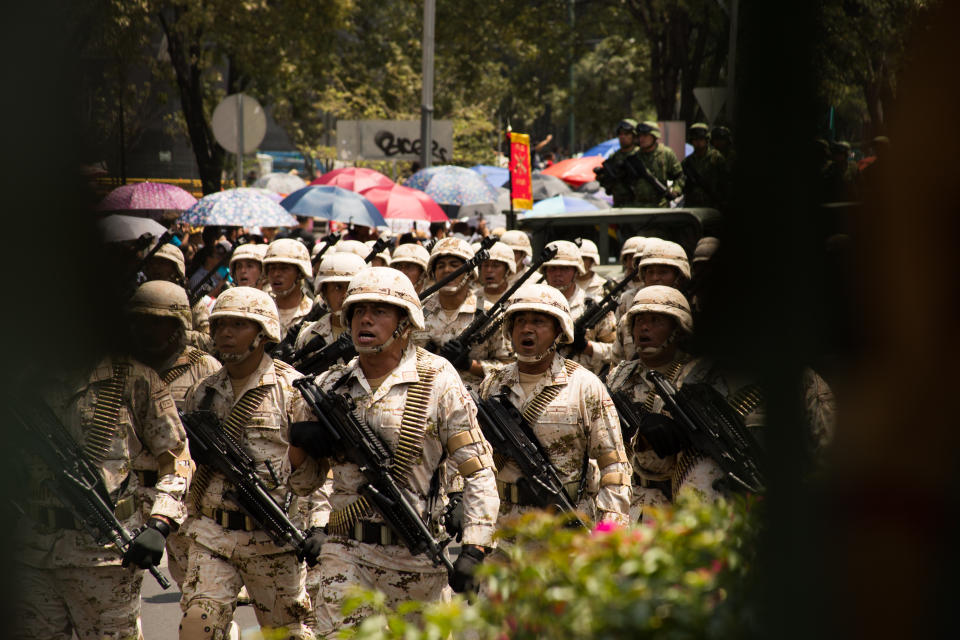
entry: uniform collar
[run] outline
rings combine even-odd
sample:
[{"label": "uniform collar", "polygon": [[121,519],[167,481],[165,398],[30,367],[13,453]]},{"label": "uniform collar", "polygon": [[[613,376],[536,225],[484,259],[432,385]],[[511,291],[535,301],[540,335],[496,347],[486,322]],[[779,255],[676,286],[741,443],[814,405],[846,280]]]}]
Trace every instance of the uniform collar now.
[{"label": "uniform collar", "polygon": [[251,388],[276,384],[277,374],[273,360],[268,354],[263,354],[261,361],[257,368],[250,376],[247,384],[235,398],[227,367],[223,367],[209,378],[210,382],[208,386],[224,397],[230,399],[237,400]]},{"label": "uniform collar", "polygon": [[[519,369],[516,361],[504,367],[502,380],[504,386],[508,386],[516,396],[522,398],[524,403],[537,396],[543,389],[553,386],[563,386],[567,384],[569,379],[564,363],[565,359],[555,352],[549,369],[542,373],[540,379],[530,395],[525,398],[519,382]],[[494,389],[493,392],[499,392],[499,389]]]},{"label": "uniform collar", "polygon": [[[386,377],[372,396],[370,400],[371,405],[386,395],[394,385],[401,384],[414,383],[420,380],[417,368],[417,348],[411,340],[403,353],[399,363]],[[370,395],[371,389],[359,363],[359,356],[353,358],[346,368],[344,376],[351,377],[363,388],[366,393]]]},{"label": "uniform collar", "polygon": [[[457,310],[457,314],[474,314],[477,309],[477,294],[471,289],[461,305]],[[435,295],[430,298],[423,305],[425,313],[437,313],[442,311],[447,312],[440,306],[439,295]]]}]

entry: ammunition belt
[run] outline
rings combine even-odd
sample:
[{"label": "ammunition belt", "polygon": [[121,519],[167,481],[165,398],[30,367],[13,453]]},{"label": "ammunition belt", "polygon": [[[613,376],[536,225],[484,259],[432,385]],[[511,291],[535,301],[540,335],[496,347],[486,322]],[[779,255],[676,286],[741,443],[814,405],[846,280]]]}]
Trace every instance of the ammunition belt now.
[{"label": "ammunition belt", "polygon": [[[249,390],[243,395],[233,408],[222,426],[227,435],[234,439],[237,444],[241,445],[243,441],[242,436],[243,427],[248,423],[254,412],[260,405],[272,387],[272,385],[262,385]],[[200,509],[202,499],[211,479],[211,471],[206,465],[200,465],[193,480],[191,488],[191,497],[196,508]]]},{"label": "ammunition belt", "polygon": [[[671,364],[665,373],[665,376],[670,382],[675,384],[680,371],[687,361],[686,357],[681,359]],[[648,392],[643,404],[643,407],[646,412],[652,412],[656,399],[660,396],[655,392],[655,387],[651,387]]]},{"label": "ammunition belt", "polygon": [[344,533],[338,534],[356,541],[368,544],[375,544],[385,546],[404,544],[398,535],[387,525],[358,520]]},{"label": "ammunition belt", "polygon": [[202,516],[212,520],[225,529],[251,532],[259,529],[255,522],[248,516],[244,513],[219,509],[201,508],[200,512]]},{"label": "ammunition belt", "polygon": [[680,488],[696,464],[705,457],[701,452],[691,449],[685,449],[678,454],[675,468],[671,480],[671,495],[676,496]]},{"label": "ammunition belt", "polygon": [[[416,352],[419,381],[411,385],[407,392],[396,449],[394,453],[390,473],[399,485],[409,486],[409,477],[415,463],[421,458],[434,380],[438,371],[427,366],[424,361],[427,352],[418,347]],[[353,502],[332,512],[329,519],[328,530],[333,533],[348,536],[357,522],[371,514],[372,510],[368,502],[363,496]]]},{"label": "ammunition belt", "polygon": [[188,362],[184,364],[176,365],[164,373],[161,378],[165,385],[169,385],[185,373],[192,367],[200,363],[203,359],[204,353],[198,349],[192,349],[187,353]]},{"label": "ammunition belt", "polygon": [[113,376],[103,384],[98,392],[91,424],[84,437],[83,452],[85,457],[95,466],[99,466],[106,458],[118,433],[119,418],[125,384],[129,369],[128,364],[117,363],[113,364]]},{"label": "ammunition belt", "polygon": [[[28,517],[50,530],[80,530],[84,527],[74,517],[71,510],[61,507],[52,507],[29,504],[25,506]],[[122,522],[131,517],[136,511],[134,496],[128,496],[118,502],[114,510],[114,514],[118,520]]]},{"label": "ammunition belt", "polygon": [[738,391],[728,398],[728,402],[733,409],[743,418],[744,418],[752,412],[764,402],[764,397],[763,392],[759,385],[755,384],[749,384]]},{"label": "ammunition belt", "polygon": [[[534,496],[526,486],[497,480],[497,490],[501,501],[521,506],[532,506],[539,507]],[[576,503],[578,497],[580,482],[577,481],[564,484],[564,489],[572,503]]]}]

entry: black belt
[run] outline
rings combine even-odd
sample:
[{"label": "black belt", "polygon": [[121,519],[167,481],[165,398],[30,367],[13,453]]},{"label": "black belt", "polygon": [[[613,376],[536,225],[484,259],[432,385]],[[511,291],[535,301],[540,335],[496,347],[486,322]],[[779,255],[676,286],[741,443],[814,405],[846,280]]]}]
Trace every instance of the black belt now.
[{"label": "black belt", "polygon": [[202,508],[201,515],[214,521],[223,528],[230,530],[248,531],[248,532],[260,529],[253,520],[244,513],[219,509],[214,509]]},{"label": "black belt", "polygon": [[644,488],[651,488],[658,489],[666,496],[668,500],[672,499],[672,484],[670,479],[662,480],[653,480],[637,476],[640,478],[639,485]]},{"label": "black belt", "polygon": [[365,521],[357,521],[350,532],[346,534],[346,537],[364,543],[382,545],[402,545],[403,543],[397,535],[389,526]]}]

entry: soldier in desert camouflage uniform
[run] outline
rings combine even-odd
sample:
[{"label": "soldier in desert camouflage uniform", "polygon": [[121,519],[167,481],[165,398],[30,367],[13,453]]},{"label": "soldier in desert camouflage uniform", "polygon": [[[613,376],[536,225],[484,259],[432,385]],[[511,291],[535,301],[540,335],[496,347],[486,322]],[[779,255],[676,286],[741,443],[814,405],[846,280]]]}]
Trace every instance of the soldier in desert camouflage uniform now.
[{"label": "soldier in desert camouflage uniform", "polygon": [[[134,498],[140,488],[136,474],[130,472],[131,461],[149,451],[159,470],[155,496],[145,524],[149,526],[138,536],[123,562],[144,568],[161,562],[165,538],[184,518],[182,499],[190,480],[191,466],[185,433],[179,421],[173,399],[154,371],[129,357],[105,357],[94,369],[43,383],[43,397],[101,476],[115,506],[114,514],[129,532],[145,523]],[[73,519],[72,514],[43,484],[50,473],[44,466],[27,461],[27,497],[22,504],[26,515],[18,520],[16,555],[21,589],[12,636],[19,639],[54,640],[142,640],[139,597],[143,574],[121,567],[121,559],[112,546],[101,546]],[[107,418],[106,422],[93,423],[94,411]],[[111,410],[113,394],[120,398],[118,408]],[[107,448],[92,444],[109,441]]]},{"label": "soldier in desert camouflage uniform", "polygon": [[[182,251],[171,243],[167,243],[158,250],[147,262],[143,269],[148,281],[161,280],[172,282],[182,287],[185,287],[185,263]],[[187,336],[189,344],[205,351],[212,350],[212,344],[209,339],[209,311],[200,299],[191,308],[192,325],[188,330]]]},{"label": "soldier in desert camouflage uniform", "polygon": [[[414,330],[413,339],[415,343],[422,346],[432,342],[438,348],[459,335],[473,320],[484,302],[470,289],[476,275],[472,269],[444,287],[434,296],[425,301],[423,305],[425,328]],[[509,354],[499,336],[494,335],[487,341],[473,345],[462,361],[452,363],[460,373],[465,384],[478,386],[485,374],[509,358]],[[438,242],[433,248],[428,266],[428,274],[436,282],[455,270],[473,257],[474,253],[466,241],[450,236]]]},{"label": "soldier in desert camouflage uniform", "polygon": [[[623,243],[620,255],[620,261],[623,272],[621,277],[625,277],[633,268],[642,255],[647,238],[642,236],[632,236]],[[643,285],[639,271],[622,292],[618,300],[618,306],[615,314],[618,322],[630,307],[634,295]]]},{"label": "soldier in desert camouflage uniform", "polygon": [[[186,330],[190,327],[191,316],[186,294],[183,288],[168,281],[148,281],[140,286],[126,307],[132,333],[131,352],[137,359],[152,368],[166,385],[178,409],[183,408],[187,392],[194,384],[219,370],[222,366],[213,356],[186,344]],[[145,451],[131,462],[131,468],[137,474],[139,487],[137,497],[144,519],[148,517],[157,493],[154,488],[158,479],[157,459]],[[179,532],[173,532],[167,537],[168,567],[172,576],[178,585],[183,582],[188,542]]]},{"label": "soldier in desert camouflage uniform", "polygon": [[414,243],[407,243],[399,246],[394,250],[389,266],[402,272],[410,279],[418,295],[423,291],[427,280],[427,270],[430,254],[422,245]]},{"label": "soldier in desert camouflage uniform", "polygon": [[312,268],[309,253],[302,243],[289,237],[271,242],[268,246],[263,262],[267,280],[270,286],[270,294],[275,301],[279,316],[281,338],[311,310],[314,302],[304,293],[305,282],[313,277]]},{"label": "soldier in desert camouflage uniform", "polygon": [[600,258],[597,246],[593,241],[586,239],[581,239],[580,251],[586,272],[585,275],[577,277],[577,284],[585,291],[586,297],[598,301],[603,298],[605,294],[604,287],[608,284],[608,280],[593,271],[593,267],[600,263]]},{"label": "soldier in desert camouflage uniform", "polygon": [[263,270],[263,262],[267,249],[267,245],[248,243],[236,247],[229,261],[231,276],[236,286],[245,286],[260,288],[265,284],[265,274]]},{"label": "soldier in desert camouflage uniform", "polygon": [[[322,374],[315,383],[322,389],[348,395],[355,401],[357,418],[366,421],[391,451],[396,452],[399,441],[424,428],[418,452],[404,481],[413,506],[433,529],[443,508],[437,489],[444,484],[447,455],[465,481],[462,502],[462,551],[449,582],[456,590],[469,589],[473,570],[491,546],[498,505],[491,451],[476,422],[476,409],[453,367],[445,360],[412,345],[409,330],[425,328],[420,302],[408,278],[394,269],[373,267],[361,271],[350,283],[343,310],[359,355],[347,365]],[[333,507],[329,536],[322,546],[320,566],[323,578],[316,609],[321,637],[331,637],[340,629],[357,623],[371,613],[364,609],[344,617],[341,608],[350,589],[356,586],[383,591],[390,608],[409,600],[438,600],[448,583],[447,573],[422,555],[413,556],[389,527],[369,507],[360,516],[351,516],[365,477],[358,467],[331,450],[331,458],[306,457],[305,449],[329,447],[324,438],[314,443],[309,435],[294,439],[305,448],[291,447],[295,485],[301,493],[313,491],[325,476],[327,463],[333,465],[334,489],[330,499]],[[406,407],[415,399],[429,407],[424,423],[407,414]]]},{"label": "soldier in desert camouflage uniform", "polygon": [[[182,531],[191,541],[181,604],[184,613],[180,629],[180,640],[222,639],[231,623],[237,597],[242,585],[247,587],[259,623],[265,627],[285,627],[292,638],[313,638],[311,606],[305,587],[306,569],[291,547],[279,547],[224,495],[232,486],[200,460],[188,503],[189,515]],[[256,464],[256,471],[279,505],[287,503],[290,467],[287,455],[289,424],[307,419],[310,415],[292,381],[301,376],[292,368],[264,354],[267,343],[280,341],[280,329],[275,304],[266,292],[247,287],[236,287],[220,294],[210,316],[215,348],[225,368],[197,384],[187,395],[186,410],[211,410],[221,421],[233,416],[237,439]],[[297,505],[295,499],[289,512],[296,514]],[[299,519],[294,515],[290,518],[296,525]]]},{"label": "soldier in desert camouflage uniform", "polygon": [[[532,245],[528,236],[525,232],[518,230],[510,230],[504,232],[500,238],[500,242],[502,242],[511,248],[514,253],[516,271],[509,283],[511,286],[520,277],[529,265],[533,255]],[[535,273],[526,281],[528,284],[540,281],[542,277],[539,273]]]},{"label": "soldier in desert camouflage uniform", "polygon": [[[571,317],[574,323],[587,311],[587,299],[584,291],[576,282],[576,277],[586,274],[579,250],[574,243],[566,241],[555,241],[548,245],[557,249],[556,255],[541,267],[546,283],[560,291],[567,300]],[[606,364],[612,361],[612,352],[616,327],[613,313],[608,313],[598,324],[579,335],[575,334],[574,339],[567,352],[572,359],[596,373]]]},{"label": "soldier in desert camouflage uniform", "polygon": [[340,314],[341,306],[346,294],[346,286],[354,275],[366,266],[364,260],[355,254],[343,252],[337,252],[324,256],[318,268],[315,283],[317,296],[323,299],[328,311],[318,320],[303,327],[300,331],[295,344],[296,349],[300,349],[318,336],[322,336],[325,344],[329,344],[337,339],[347,329],[343,326]]},{"label": "soldier in desert camouflage uniform", "polygon": [[[479,396],[486,398],[495,393],[505,392],[510,400],[527,418],[535,435],[558,470],[571,500],[582,511],[594,519],[627,522],[631,497],[630,470],[621,436],[618,417],[606,389],[597,377],[581,366],[560,356],[556,346],[573,341],[573,326],[566,299],[559,291],[545,284],[523,285],[510,299],[504,330],[511,340],[517,361],[494,372],[484,379]],[[497,487],[500,494],[502,515],[518,514],[531,504],[518,484],[519,470],[512,461],[498,470]],[[591,463],[595,463],[599,471],[598,494],[587,495],[587,472]]]}]

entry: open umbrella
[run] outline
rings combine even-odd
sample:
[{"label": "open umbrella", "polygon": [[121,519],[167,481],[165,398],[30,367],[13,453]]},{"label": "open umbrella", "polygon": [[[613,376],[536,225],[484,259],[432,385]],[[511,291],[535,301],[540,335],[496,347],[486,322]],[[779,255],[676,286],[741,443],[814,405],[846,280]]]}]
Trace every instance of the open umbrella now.
[{"label": "open umbrella", "polygon": [[421,190],[425,190],[427,185],[432,177],[439,171],[451,165],[440,165],[425,168],[419,170],[409,177],[403,183],[404,186]]},{"label": "open umbrella", "polygon": [[476,172],[460,167],[448,166],[442,168],[433,175],[423,191],[440,205],[457,205],[472,204],[488,202],[495,202],[497,197],[497,189]]},{"label": "open umbrella", "polygon": [[391,188],[376,187],[365,190],[361,195],[366,198],[378,209],[385,219],[421,220],[431,222],[447,222],[448,218],[441,208],[427,195],[422,191],[400,185],[394,184]]},{"label": "open umbrella", "polygon": [[597,145],[583,152],[582,156],[599,156],[603,159],[607,158],[620,148],[619,138],[612,138],[600,143]]},{"label": "open umbrella", "polygon": [[603,158],[599,156],[585,156],[578,158],[569,158],[556,163],[540,172],[544,175],[551,175],[559,178],[568,184],[575,188],[580,186],[585,183],[596,180],[594,169],[602,164]]},{"label": "open umbrella", "polygon": [[499,188],[507,184],[510,178],[509,169],[501,167],[486,165],[475,165],[469,169],[480,174],[495,187]]},{"label": "open umbrella", "polygon": [[337,186],[327,185],[309,185],[287,196],[280,204],[291,213],[298,216],[310,217],[330,221],[335,221],[369,227],[388,226],[380,212],[372,203],[360,194]]},{"label": "open umbrella", "polygon": [[361,167],[346,167],[333,170],[318,177],[312,181],[310,185],[327,185],[336,186],[359,193],[375,187],[389,188],[397,184],[387,176],[375,170]]},{"label": "open umbrella", "polygon": [[113,214],[105,217],[98,221],[98,227],[104,242],[121,242],[138,239],[145,234],[150,234],[155,238],[159,237],[167,230],[164,226],[149,218]]},{"label": "open umbrella", "polygon": [[590,202],[584,198],[578,198],[567,195],[558,195],[535,203],[531,212],[535,215],[572,212],[593,211],[602,208]]},{"label": "open umbrella", "polygon": [[180,217],[177,221],[196,226],[285,227],[296,226],[297,222],[284,208],[270,198],[253,188],[236,188],[206,195]]},{"label": "open umbrella", "polygon": [[545,175],[541,172],[534,172],[531,177],[531,183],[533,200],[538,201],[559,195],[572,193],[572,189],[562,179],[549,175]]},{"label": "open umbrella", "polygon": [[266,174],[255,181],[252,186],[256,188],[262,188],[279,194],[286,195],[306,186],[307,184],[304,180],[297,175],[284,172],[275,172]]},{"label": "open umbrella", "polygon": [[112,191],[96,206],[99,211],[140,210],[185,210],[196,204],[197,199],[187,191],[174,185],[163,183],[141,182],[118,187]]}]

